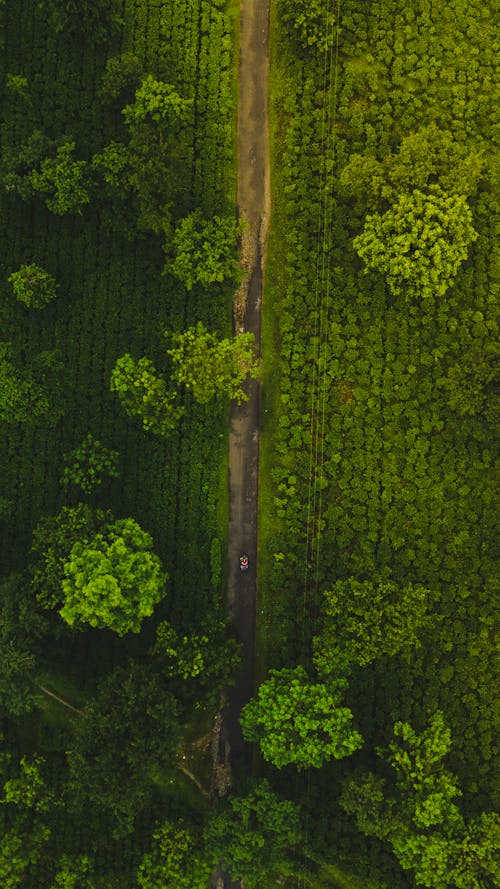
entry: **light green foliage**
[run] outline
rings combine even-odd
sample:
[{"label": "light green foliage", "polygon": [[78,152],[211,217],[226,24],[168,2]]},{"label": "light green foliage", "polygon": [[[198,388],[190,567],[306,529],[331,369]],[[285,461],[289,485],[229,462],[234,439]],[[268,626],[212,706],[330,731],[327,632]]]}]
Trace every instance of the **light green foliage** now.
[{"label": "light green foliage", "polygon": [[50,403],[45,388],[36,378],[35,374],[31,368],[19,368],[13,363],[14,352],[11,342],[0,342],[0,419],[12,424],[29,424],[50,413]]},{"label": "light green foliage", "polygon": [[172,85],[156,79],[153,75],[148,74],[142,81],[135,94],[135,102],[124,107],[122,111],[126,124],[132,126],[149,119],[157,123],[166,123],[172,120],[182,121],[186,118],[193,103],[191,99],[184,99],[176,91]]},{"label": "light green foliage", "polygon": [[173,361],[173,376],[178,385],[184,385],[191,390],[196,401],[206,403],[219,394],[235,399],[239,402],[249,399],[242,386],[247,377],[257,378],[259,374],[259,364],[255,356],[254,334],[246,333],[220,340],[212,333],[207,330],[202,323],[198,322],[197,326],[188,328],[185,332],[173,335],[173,348],[166,351]]},{"label": "light green foliage", "polygon": [[93,510],[86,504],[80,503],[73,507],[63,507],[56,516],[42,517],[33,531],[32,552],[36,555],[32,568],[32,586],[38,602],[45,608],[51,608],[60,605],[62,601],[62,582],[64,578],[64,565],[68,560],[73,546],[76,542],[87,543],[109,523],[113,522],[113,515],[110,511]]},{"label": "light green foliage", "polygon": [[[324,594],[323,619],[323,631],[315,640],[315,662],[318,669],[328,673],[328,662],[332,654],[336,658],[335,650],[338,645],[349,659],[363,667],[382,655],[394,655],[400,652],[408,653],[420,644],[419,636],[423,629],[431,625],[434,619],[428,611],[432,598],[429,590],[420,585],[409,583],[402,586],[385,577],[359,581],[352,577],[345,580],[339,580]],[[336,668],[336,661],[333,662],[333,673]]]},{"label": "light green foliage", "polygon": [[233,880],[242,879],[250,889],[262,886],[267,878],[296,874],[297,862],[290,859],[289,851],[300,843],[301,837],[299,809],[293,802],[282,799],[273,792],[268,781],[264,779],[253,783],[247,796],[231,797],[216,810],[208,824],[206,832],[207,845],[213,857],[214,867],[221,863],[223,868],[231,874]]},{"label": "light green foliage", "polygon": [[[230,279],[236,284],[241,278],[241,270],[238,264],[236,250],[238,239],[244,229],[244,223],[232,217],[216,217],[208,220],[203,218],[201,211],[196,210],[177,224],[173,237],[172,247],[174,254],[174,259],[166,264],[165,269],[181,281],[189,292],[197,284],[206,287]],[[165,251],[170,252],[172,246],[167,242]]]},{"label": "light green foliage", "polygon": [[438,184],[446,194],[470,196],[475,195],[486,164],[486,157],[481,149],[472,149],[466,144],[456,141],[450,131],[439,129],[434,122],[405,136],[395,154],[390,152],[380,161],[369,155],[352,154],[341,172],[339,184],[344,194],[367,200],[369,204],[377,205],[382,201],[394,202],[402,193],[409,194],[415,189],[424,191],[433,184]]},{"label": "light green foliage", "polygon": [[118,55],[108,58],[102,79],[100,93],[103,98],[109,100],[115,100],[131,90],[135,91],[138,85],[142,71],[142,64],[138,56],[131,52],[124,52]]},{"label": "light green foliage", "polygon": [[23,264],[17,271],[12,273],[7,279],[12,286],[15,297],[29,307],[38,308],[42,308],[49,304],[57,295],[57,284],[53,276],[40,267],[34,264]]},{"label": "light green foliage", "polygon": [[137,875],[138,889],[165,889],[168,885],[180,889],[206,889],[210,874],[210,865],[203,859],[200,848],[193,835],[184,825],[182,821],[173,822],[165,821],[154,831],[151,850],[143,856]]},{"label": "light green foliage", "polygon": [[437,711],[429,721],[427,728],[419,734],[407,723],[397,722],[394,727],[395,741],[390,744],[386,758],[396,773],[396,797],[387,797],[383,781],[370,774],[349,780],[345,787],[341,802],[347,812],[355,815],[358,826],[364,833],[389,842],[402,867],[406,870],[413,870],[416,884],[433,889],[489,889],[500,876],[500,819],[497,813],[483,813],[477,818],[466,821],[455,800],[461,796],[457,778],[443,767],[443,760],[451,748],[451,736],[441,712]]},{"label": "light green foliage", "polygon": [[384,275],[390,291],[395,295],[419,296],[423,298],[439,297],[444,295],[452,283],[460,265],[467,258],[469,245],[479,237],[472,224],[472,214],[463,195],[446,194],[438,185],[430,186],[425,194],[416,188],[410,195],[402,194],[388,211],[381,215],[377,213],[367,215],[363,232],[353,240],[353,244],[358,254],[365,262],[368,270],[378,271]]},{"label": "light green foliage", "polygon": [[30,866],[35,865],[39,857],[41,849],[50,837],[50,832],[49,828],[37,822],[27,830],[14,828],[2,836],[2,841],[0,845],[0,879],[3,889],[14,889],[25,885],[24,878],[25,872]]},{"label": "light green foliage", "polygon": [[334,4],[328,0],[280,0],[279,8],[282,21],[290,28],[293,35],[297,40],[300,47],[304,49],[312,48],[316,52],[327,52],[333,44],[335,19],[334,12]]},{"label": "light green foliage", "polygon": [[90,202],[87,178],[87,162],[82,160],[73,160],[73,153],[77,145],[73,140],[68,140],[57,147],[56,156],[45,158],[40,165],[40,170],[35,169],[31,171],[30,180],[34,192],[43,196],[48,209],[57,215],[72,214],[81,214],[82,206]]},{"label": "light green foliage", "polygon": [[165,379],[157,374],[156,369],[151,361],[144,357],[136,361],[128,353],[118,359],[111,375],[111,391],[116,391],[128,416],[141,416],[143,429],[161,435],[168,435],[176,426],[183,412],[183,408],[176,403],[176,393],[168,389]]},{"label": "light green foliage", "polygon": [[349,755],[362,745],[362,737],[352,726],[352,713],[349,708],[340,706],[342,692],[347,685],[347,681],[342,679],[328,684],[310,682],[305,670],[300,666],[293,669],[271,670],[268,679],[260,686],[257,698],[252,700],[243,708],[240,719],[244,737],[248,740],[258,742],[264,758],[279,768],[292,763],[300,769],[313,767],[318,768],[331,758],[339,759]]},{"label": "light green foliage", "polygon": [[102,485],[104,477],[113,478],[119,478],[119,453],[106,447],[89,432],[78,448],[64,455],[65,465],[61,480],[63,485],[73,484],[89,495],[97,488]]},{"label": "light green foliage", "polygon": [[62,584],[64,603],[59,612],[62,618],[71,626],[86,624],[96,628],[109,628],[121,636],[129,632],[139,632],[143,619],[153,613],[155,605],[164,597],[166,575],[162,573],[160,560],[151,552],[152,538],[131,518],[118,520],[107,525],[103,532],[97,534],[88,542],[76,541],[64,566],[64,577]]}]

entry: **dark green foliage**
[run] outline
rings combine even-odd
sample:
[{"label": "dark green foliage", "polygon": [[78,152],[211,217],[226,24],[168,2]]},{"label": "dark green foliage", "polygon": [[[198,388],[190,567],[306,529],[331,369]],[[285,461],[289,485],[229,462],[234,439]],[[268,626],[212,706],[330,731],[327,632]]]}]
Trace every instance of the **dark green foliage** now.
[{"label": "dark green foliage", "polygon": [[30,425],[43,418],[47,422],[56,419],[61,410],[57,388],[52,403],[49,399],[50,388],[48,384],[50,380],[53,386],[53,374],[60,374],[61,368],[58,352],[39,353],[28,366],[21,367],[14,361],[16,357],[12,342],[0,342],[0,419],[10,424]]},{"label": "dark green foliage", "polygon": [[263,881],[273,877],[297,874],[297,863],[290,855],[302,839],[298,806],[290,801],[282,799],[273,792],[268,780],[253,781],[247,796],[231,796],[227,802],[221,803],[211,818],[206,831],[206,842],[215,867],[220,863],[231,875],[233,879],[243,879],[248,887],[260,887]]},{"label": "dark green foliage", "polygon": [[131,52],[124,52],[118,55],[108,58],[102,79],[100,93],[105,100],[115,100],[123,97],[130,93],[134,93],[139,84],[139,82],[142,72],[142,64],[138,56]]},{"label": "dark green foliage", "polygon": [[42,648],[41,641],[48,631],[47,621],[41,614],[29,587],[29,578],[22,574],[16,575],[12,574],[1,581],[0,586],[0,712],[13,717],[19,717],[33,710],[40,700],[40,693],[37,683],[40,671],[39,658]]},{"label": "dark green foliage", "polygon": [[95,38],[104,39],[119,22],[118,12],[120,8],[117,0],[39,0],[38,5],[50,18],[51,25],[57,31],[67,31],[85,34]]},{"label": "dark green foliage", "polygon": [[29,307],[42,308],[49,304],[57,295],[57,284],[53,276],[40,267],[34,264],[24,264],[15,272],[11,273],[8,280],[12,287],[15,297]]},{"label": "dark green foliage", "polygon": [[154,364],[148,359],[144,357],[135,362],[131,355],[127,354],[118,359],[111,375],[111,390],[117,393],[126,412],[129,416],[141,416],[143,429],[163,436],[168,435],[176,426],[183,413],[183,408],[177,403],[177,393],[173,390],[169,389],[164,378],[158,375]]},{"label": "dark green foliage", "polygon": [[30,181],[34,193],[43,196],[48,209],[57,215],[72,214],[81,214],[83,205],[90,203],[89,187],[86,161],[72,159],[77,144],[71,139],[56,147],[56,157],[48,157],[41,161],[39,170],[35,169],[31,172]]},{"label": "dark green foliage", "polygon": [[292,40],[296,40],[300,48],[318,53],[327,52],[333,44],[335,19],[334,4],[329,0],[280,0],[279,7],[280,17],[291,33]]},{"label": "dark green foliage", "polygon": [[166,688],[162,676],[139,664],[129,662],[126,667],[118,669],[100,684],[97,697],[85,707],[85,716],[76,720],[74,741],[68,754],[72,791],[75,796],[93,807],[111,811],[116,819],[117,832],[129,833],[133,828],[134,820],[151,802],[154,778],[174,772],[176,749],[181,734],[177,718],[178,703]]},{"label": "dark green foliage", "polygon": [[105,478],[119,478],[119,453],[106,447],[89,432],[78,448],[64,455],[65,465],[61,480],[63,485],[74,485],[81,489],[84,493],[91,494],[94,490],[102,485]]}]

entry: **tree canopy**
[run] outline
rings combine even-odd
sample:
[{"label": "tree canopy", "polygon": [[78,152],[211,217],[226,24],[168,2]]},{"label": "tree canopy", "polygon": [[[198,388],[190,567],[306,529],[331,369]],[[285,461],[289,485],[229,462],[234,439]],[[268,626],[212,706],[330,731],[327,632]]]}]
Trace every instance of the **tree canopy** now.
[{"label": "tree canopy", "polygon": [[[205,287],[229,279],[236,283],[241,279],[241,272],[237,259],[236,251],[237,241],[243,230],[244,223],[233,218],[216,216],[211,219],[204,219],[200,211],[196,210],[178,223],[174,233],[172,246],[175,258],[166,264],[165,269],[181,281],[189,291],[197,284]],[[167,241],[166,250],[170,252],[170,245]]]},{"label": "tree canopy", "polygon": [[8,280],[12,287],[15,297],[29,307],[38,308],[43,308],[51,302],[57,295],[57,284],[53,276],[37,265],[33,263],[21,265],[19,269],[11,274],[8,278]]},{"label": "tree canopy", "polygon": [[75,541],[63,568],[64,574],[62,585],[64,603],[59,612],[62,618],[71,626],[89,625],[93,627],[111,629],[121,636],[129,632],[139,632],[143,619],[153,613],[155,605],[164,597],[166,576],[162,571],[160,560],[150,551],[153,543],[151,536],[129,517],[107,524],[103,531],[88,541]]},{"label": "tree canopy", "polygon": [[206,889],[211,871],[210,864],[207,860],[200,843],[181,821],[174,822],[164,821],[154,832],[150,851],[143,856],[137,875],[138,889],[165,889],[168,885],[180,889]]},{"label": "tree canopy", "polygon": [[117,360],[111,375],[110,390],[116,392],[128,416],[139,416],[142,420],[143,429],[161,435],[168,435],[177,424],[183,412],[183,408],[177,403],[177,393],[168,387],[164,378],[159,376],[153,363],[144,356],[136,361],[131,355],[126,354]]},{"label": "tree canopy", "polygon": [[339,759],[349,755],[361,746],[363,742],[360,734],[352,726],[353,715],[349,708],[340,705],[341,695],[347,684],[346,680],[328,683],[312,683],[303,667],[293,669],[271,670],[268,679],[260,686],[257,698],[253,699],[243,708],[240,719],[244,737],[248,740],[258,742],[264,758],[279,768],[292,763],[300,769],[313,767],[318,768],[331,758]]}]

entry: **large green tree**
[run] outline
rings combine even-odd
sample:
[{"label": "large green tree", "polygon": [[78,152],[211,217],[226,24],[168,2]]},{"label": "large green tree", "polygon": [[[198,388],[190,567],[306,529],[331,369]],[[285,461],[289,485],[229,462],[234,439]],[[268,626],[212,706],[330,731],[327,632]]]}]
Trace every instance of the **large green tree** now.
[{"label": "large green tree", "polygon": [[206,830],[207,848],[213,860],[214,870],[220,863],[224,870],[230,873],[233,880],[244,880],[246,886],[257,889],[271,878],[297,874],[297,861],[293,860],[290,854],[299,843],[301,838],[300,817],[297,805],[276,795],[266,779],[253,782],[247,796],[231,796],[227,801],[221,802],[209,820]]},{"label": "large green tree", "polygon": [[386,781],[370,773],[350,780],[346,784],[341,801],[345,810],[356,817],[357,825],[362,832],[388,842],[403,868],[413,871],[416,884],[433,889],[489,889],[500,881],[500,818],[497,813],[489,812],[468,820],[463,815],[456,801],[461,795],[456,776],[446,770],[443,761],[450,749],[452,736],[441,712],[437,711],[422,732],[418,733],[407,723],[397,722],[394,727],[394,739],[384,757],[395,772],[395,787],[392,793],[386,787]]},{"label": "large green tree", "polygon": [[353,244],[360,257],[365,261],[366,269],[383,273],[389,289],[395,295],[403,294],[409,297],[433,298],[443,296],[453,282],[459,267],[467,257],[469,245],[479,237],[472,224],[472,213],[463,194],[446,194],[439,185],[430,185],[426,192],[416,189],[410,194],[402,194],[384,214],[376,213],[367,215],[363,232],[354,239]]},{"label": "large green tree", "polygon": [[137,416],[141,418],[144,429],[160,435],[168,435],[177,424],[184,410],[177,401],[177,393],[169,388],[164,378],[158,374],[152,362],[144,357],[136,361],[131,355],[127,354],[118,359],[112,372],[110,388],[117,394],[127,414],[132,417]]},{"label": "large green tree", "polygon": [[318,768],[331,758],[339,759],[351,754],[363,744],[362,737],[352,726],[353,715],[350,709],[341,705],[341,696],[347,685],[346,679],[331,680],[327,683],[312,682],[303,668],[299,666],[294,669],[271,670],[268,679],[260,686],[257,698],[253,699],[243,708],[240,719],[244,737],[248,740],[258,742],[264,758],[279,768],[293,763],[300,769],[313,767]]},{"label": "large green tree", "polygon": [[163,889],[170,886],[180,889],[206,889],[209,880],[211,869],[202,848],[200,841],[182,821],[164,821],[153,833],[151,848],[143,857],[137,873],[137,882],[140,889]]},{"label": "large green tree", "polygon": [[49,210],[58,215],[71,214],[81,214],[83,206],[90,202],[90,197],[88,175],[88,163],[83,160],[76,160],[72,157],[77,145],[73,140],[69,139],[57,147],[55,157],[47,157],[41,161],[40,168],[32,170],[30,179],[33,191],[43,197]]},{"label": "large green tree", "polygon": [[[215,217],[211,219],[204,219],[200,210],[196,210],[178,223],[173,236],[172,246],[174,257],[164,268],[181,281],[188,291],[198,284],[204,287],[230,279],[236,284],[241,278],[241,270],[238,263],[236,248],[239,237],[243,231],[244,223],[232,217]],[[168,253],[172,249],[167,241],[166,249]]]},{"label": "large green tree", "polygon": [[419,645],[421,632],[432,623],[433,618],[430,613],[432,598],[430,591],[421,585],[409,583],[401,585],[384,576],[362,581],[352,577],[345,580],[337,580],[325,594],[322,612],[322,631],[315,639],[315,664],[319,671],[327,675],[331,672],[330,661],[334,673],[337,666],[336,648],[340,647],[348,659],[363,666],[384,655],[394,655],[400,652],[407,653]]},{"label": "large green tree", "polygon": [[223,395],[241,402],[248,399],[248,395],[244,392],[243,384],[248,377],[257,378],[259,374],[259,363],[255,356],[255,346],[253,333],[240,334],[231,338],[218,339],[216,335],[207,330],[199,321],[196,326],[191,327],[182,333],[172,335],[173,347],[166,351],[173,363],[173,378],[177,384],[186,386],[192,393],[197,402],[206,403],[218,395]]},{"label": "large green tree", "polygon": [[8,280],[12,287],[15,297],[29,307],[38,308],[42,308],[49,304],[57,295],[57,284],[53,276],[37,265],[32,263],[21,265],[19,269],[11,274],[8,278]]},{"label": "large green tree", "polygon": [[151,536],[129,517],[110,523],[90,540],[75,542],[64,565],[64,576],[62,582],[64,603],[59,612],[62,618],[71,626],[89,625],[96,628],[109,628],[121,636],[129,632],[139,632],[144,618],[152,615],[156,605],[164,597],[166,576],[162,571],[159,558],[151,551],[153,543]]}]

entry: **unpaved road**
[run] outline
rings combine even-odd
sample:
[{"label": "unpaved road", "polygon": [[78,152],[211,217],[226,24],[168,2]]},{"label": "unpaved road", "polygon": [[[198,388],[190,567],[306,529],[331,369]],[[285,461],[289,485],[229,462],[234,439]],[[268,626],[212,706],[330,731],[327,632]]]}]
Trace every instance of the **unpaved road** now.
[{"label": "unpaved road", "polygon": [[[245,282],[235,296],[234,313],[234,333],[244,330],[253,332],[260,351],[260,338],[262,294],[270,213],[270,183],[268,99],[269,43],[269,16],[270,0],[241,0],[240,19],[239,95],[238,112],[238,212],[248,225],[242,239],[242,261],[248,273]],[[231,691],[229,707],[224,715],[224,735],[229,742],[232,768],[248,766],[246,749],[238,722],[239,713],[253,692],[256,582],[258,469],[259,457],[259,382],[251,380],[246,387],[250,400],[239,406],[233,405],[231,416],[229,458],[229,541],[228,545],[229,573],[228,606],[231,623],[243,647],[243,663],[235,688]],[[240,572],[239,556],[243,551],[249,555],[250,567],[247,573]]]}]

